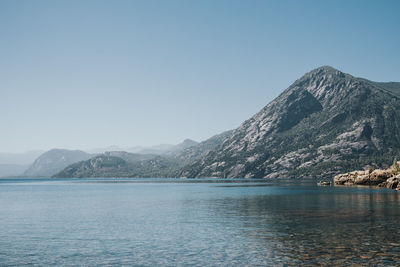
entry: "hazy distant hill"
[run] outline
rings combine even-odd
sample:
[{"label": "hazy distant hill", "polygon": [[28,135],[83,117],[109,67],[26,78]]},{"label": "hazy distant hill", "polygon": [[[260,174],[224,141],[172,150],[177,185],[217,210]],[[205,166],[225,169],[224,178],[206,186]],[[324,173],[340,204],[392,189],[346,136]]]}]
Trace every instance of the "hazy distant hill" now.
[{"label": "hazy distant hill", "polygon": [[205,141],[200,143],[187,139],[181,143],[171,148],[165,153],[161,155],[132,153],[117,151],[111,152],[107,152],[91,159],[73,164],[67,167],[53,177],[175,177],[181,167],[188,163],[193,161],[199,158],[218,145],[222,143],[223,138],[228,136],[229,132],[226,132],[220,135],[215,136]]},{"label": "hazy distant hill", "polygon": [[93,155],[79,150],[53,149],[44,153],[37,158],[33,163],[23,174],[23,176],[40,177],[49,177],[60,171],[69,165],[75,163],[79,161],[86,160],[94,156]]},{"label": "hazy distant hill", "polygon": [[83,161],[70,165],[52,177],[66,177],[64,178],[77,177],[79,178],[84,177],[163,177],[172,172],[176,162],[169,158],[157,155],[153,155],[150,159],[142,159],[133,160],[138,154],[124,155],[125,159],[106,153],[84,161]]}]

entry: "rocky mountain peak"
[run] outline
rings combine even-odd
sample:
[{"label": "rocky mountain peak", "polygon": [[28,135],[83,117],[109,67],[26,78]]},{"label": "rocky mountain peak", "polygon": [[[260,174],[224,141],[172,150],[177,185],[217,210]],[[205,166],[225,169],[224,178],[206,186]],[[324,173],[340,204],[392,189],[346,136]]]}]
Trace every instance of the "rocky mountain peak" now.
[{"label": "rocky mountain peak", "polygon": [[347,76],[348,78],[352,77],[352,76],[330,66],[323,66],[316,68],[306,73],[299,79],[295,82],[295,84],[299,81],[311,80],[316,81],[314,80],[327,79],[334,79],[332,80],[342,79],[346,77]]},{"label": "rocky mountain peak", "polygon": [[333,67],[328,65],[323,65],[325,66],[321,66],[314,69],[307,73],[310,74],[335,74],[337,75],[342,73],[344,73]]},{"label": "rocky mountain peak", "polygon": [[318,100],[324,108],[334,106],[345,97],[352,89],[356,87],[360,84],[360,80],[348,74],[346,74],[332,67],[328,66],[322,66],[307,73],[290,86],[288,90],[295,90],[299,88],[306,90]]}]

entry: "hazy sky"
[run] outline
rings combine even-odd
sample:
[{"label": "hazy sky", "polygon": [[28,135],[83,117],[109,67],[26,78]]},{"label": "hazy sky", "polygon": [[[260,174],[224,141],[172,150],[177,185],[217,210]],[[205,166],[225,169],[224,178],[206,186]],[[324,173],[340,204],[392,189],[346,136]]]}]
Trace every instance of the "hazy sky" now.
[{"label": "hazy sky", "polygon": [[188,137],[199,141],[226,130],[234,128],[258,111],[304,73],[321,65],[330,65],[351,74],[379,81],[400,81],[400,1],[238,1],[228,0],[174,1],[170,0],[150,1],[70,1],[0,1],[0,151],[16,152],[57,147],[86,149],[114,145],[125,147],[163,143],[177,143]]}]

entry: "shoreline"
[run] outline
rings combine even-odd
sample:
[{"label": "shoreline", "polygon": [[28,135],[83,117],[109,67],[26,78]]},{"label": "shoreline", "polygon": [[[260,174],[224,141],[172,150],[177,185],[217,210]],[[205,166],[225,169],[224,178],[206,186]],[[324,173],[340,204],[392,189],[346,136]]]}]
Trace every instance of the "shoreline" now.
[{"label": "shoreline", "polygon": [[362,170],[354,171],[336,175],[333,179],[334,185],[339,185],[352,186],[356,185],[363,186],[376,186],[376,187],[400,190],[400,161],[395,161],[391,167],[387,169],[376,169]]}]

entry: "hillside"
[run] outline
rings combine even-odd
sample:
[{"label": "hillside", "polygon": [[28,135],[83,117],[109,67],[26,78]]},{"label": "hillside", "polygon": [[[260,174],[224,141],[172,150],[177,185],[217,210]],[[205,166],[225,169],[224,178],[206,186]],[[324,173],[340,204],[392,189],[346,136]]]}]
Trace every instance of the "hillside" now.
[{"label": "hillside", "polygon": [[78,150],[53,149],[44,153],[37,158],[33,163],[23,174],[23,176],[38,177],[49,177],[56,173],[60,171],[69,165],[77,162],[91,158],[94,155]]},{"label": "hillside", "polygon": [[[200,143],[188,142],[190,146],[174,153],[168,153],[137,161],[131,161],[122,155],[103,155],[94,160],[78,163],[57,174],[56,177],[93,177],[104,176],[149,177],[179,177],[284,178],[325,177],[374,164],[383,167],[395,157],[400,155],[400,83],[392,82],[383,83],[355,77],[328,66],[323,66],[307,73],[295,82],[261,110],[234,130],[223,133]],[[95,162],[110,162],[116,162],[115,166],[108,164],[106,170]],[[116,158],[106,158],[109,156],[116,156]]]},{"label": "hillside", "polygon": [[200,158],[210,151],[218,146],[232,132],[228,131],[218,135],[214,136],[202,142],[198,143],[189,139],[184,140],[183,142],[175,146],[162,155],[144,154],[132,153],[117,151],[111,152],[107,152],[91,159],[73,164],[53,176],[65,178],[72,177],[175,177],[183,166]]},{"label": "hillside", "polygon": [[280,95],[250,119],[246,121],[219,147],[197,161],[184,167],[178,176],[193,177],[310,177],[331,175],[374,163],[379,165],[392,161],[393,157],[400,154],[400,83],[379,83],[357,78],[339,71],[331,67],[324,66],[311,71],[296,81]]}]

